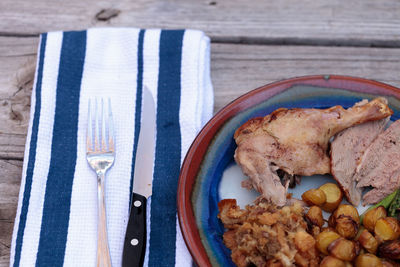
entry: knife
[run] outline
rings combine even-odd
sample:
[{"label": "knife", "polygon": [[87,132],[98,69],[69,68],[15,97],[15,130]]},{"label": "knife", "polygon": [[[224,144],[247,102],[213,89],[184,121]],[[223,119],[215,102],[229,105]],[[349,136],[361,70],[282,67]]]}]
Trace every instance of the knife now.
[{"label": "knife", "polygon": [[154,165],[155,135],[156,123],[155,104],[152,95],[148,88],[144,85],[142,96],[141,125],[139,135],[135,161],[133,189],[129,219],[125,237],[122,262],[122,267],[131,267],[142,266],[146,249],[146,209],[147,199],[152,193],[153,163]]}]

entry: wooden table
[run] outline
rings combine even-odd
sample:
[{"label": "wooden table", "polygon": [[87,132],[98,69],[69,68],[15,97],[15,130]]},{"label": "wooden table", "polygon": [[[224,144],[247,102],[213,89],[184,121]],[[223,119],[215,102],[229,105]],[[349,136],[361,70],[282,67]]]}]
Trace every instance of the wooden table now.
[{"label": "wooden table", "polygon": [[1,0],[0,6],[0,266],[8,266],[12,231],[17,205],[25,141],[29,116],[31,90],[34,77],[38,39],[39,33],[56,30],[75,30],[95,27],[128,26],[132,27],[191,28],[203,30],[211,37],[211,71],[215,94],[215,111],[245,92],[267,83],[296,76],[315,74],[337,74],[357,76],[376,80],[400,87],[400,1],[394,0],[302,1],[287,0],[273,1],[253,0],[249,1],[229,0],[118,0],[114,1],[94,0],[75,0],[61,1],[39,0],[34,1],[12,0]]}]

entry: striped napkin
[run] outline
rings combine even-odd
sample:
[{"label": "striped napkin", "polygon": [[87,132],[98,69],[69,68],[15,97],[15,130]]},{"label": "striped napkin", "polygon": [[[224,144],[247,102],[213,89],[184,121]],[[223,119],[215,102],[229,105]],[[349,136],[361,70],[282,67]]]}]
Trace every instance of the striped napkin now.
[{"label": "striped napkin", "polygon": [[31,116],[26,145],[20,194],[12,242],[10,266],[95,266],[97,242],[97,183],[95,174],[88,165],[86,159],[86,138],[88,99],[95,97],[110,97],[112,104],[116,141],[116,159],[106,178],[106,196],[108,235],[113,266],[121,266],[122,252],[132,189],[135,155],[140,126],[141,111],[140,105],[142,89],[145,84],[153,94],[157,110],[157,125],[153,188],[153,194],[148,204],[148,246],[146,251],[145,266],[192,266],[192,261],[184,243],[177,220],[176,193],[180,166],[187,151],[196,134],[211,116],[213,108],[213,93],[209,70],[210,61],[209,38],[199,31],[189,30],[144,30],[128,28],[97,28],[76,32],[53,32],[41,35],[34,88],[32,94]]}]

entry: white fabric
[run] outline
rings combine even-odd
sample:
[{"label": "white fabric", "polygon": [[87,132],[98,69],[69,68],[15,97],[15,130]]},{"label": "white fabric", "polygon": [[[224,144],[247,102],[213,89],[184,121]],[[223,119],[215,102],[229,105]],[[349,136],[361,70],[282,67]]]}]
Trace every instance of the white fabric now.
[{"label": "white fabric", "polygon": [[[42,97],[41,104],[41,114],[39,122],[38,139],[37,143],[36,158],[32,180],[32,186],[27,217],[27,222],[24,234],[24,241],[22,247],[20,266],[33,266],[36,260],[36,252],[38,248],[43,204],[46,187],[46,180],[42,178],[47,176],[49,169],[51,146],[52,132],[54,119],[55,101],[55,90],[57,82],[59,59],[59,54],[61,50],[62,34],[58,32],[48,36],[48,40],[47,44],[52,43],[52,45],[46,47],[48,54],[47,59],[44,63],[43,67],[42,90],[42,96],[46,94],[46,97]],[[12,259],[9,264],[13,264]],[[28,158],[26,155],[25,160]],[[20,199],[22,197],[20,193]]]},{"label": "white fabric", "polygon": [[[120,28],[96,28],[87,30],[86,55],[81,86],[77,140],[77,158],[71,198],[70,216],[64,262],[64,266],[96,266],[97,234],[97,184],[95,174],[86,162],[86,137],[88,106],[88,100],[98,98],[104,97],[111,98],[116,138],[116,157],[114,165],[106,175],[106,201],[109,244],[113,266],[121,266],[121,259],[129,208],[131,165],[133,144],[135,132],[135,111],[137,80],[138,29]],[[21,253],[20,266],[35,266],[39,240],[44,196],[46,189],[46,179],[49,168],[58,70],[63,32],[48,33],[43,75],[41,105],[35,168],[34,169],[32,187]],[[181,162],[199,130],[211,116],[213,111],[213,92],[209,74],[210,62],[209,38],[199,31],[185,30],[182,52],[181,89],[180,123],[182,140]],[[158,56],[160,29],[145,30],[143,50],[143,85],[148,86],[157,104]],[[32,124],[31,118],[27,140],[23,173],[19,203],[13,237],[10,266],[14,263],[16,235],[18,231],[29,149]],[[192,261],[184,242],[177,221],[176,256],[176,266],[192,266]],[[150,200],[148,200],[148,219],[150,219]],[[31,115],[35,105],[33,93]],[[148,263],[148,248],[144,262]],[[148,236],[150,231],[150,221],[148,221]]]}]

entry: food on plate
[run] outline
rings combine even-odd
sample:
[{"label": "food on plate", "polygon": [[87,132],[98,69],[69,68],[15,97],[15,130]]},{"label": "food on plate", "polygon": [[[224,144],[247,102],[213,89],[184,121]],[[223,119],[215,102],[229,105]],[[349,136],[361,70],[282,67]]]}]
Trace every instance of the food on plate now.
[{"label": "food on plate", "polygon": [[377,237],[382,240],[385,241],[390,240],[394,240],[400,237],[400,226],[399,222],[396,218],[390,217],[386,217],[378,220],[375,225],[374,231]]},{"label": "food on plate", "polygon": [[377,98],[369,102],[359,103],[346,110],[339,106],[335,106],[328,109],[289,109],[281,108],[262,118],[253,118],[236,130],[234,136],[237,146],[235,153],[235,160],[249,179],[245,186],[254,188],[261,193],[264,198],[279,206],[285,205],[288,182],[283,186],[277,173],[278,169],[290,175],[309,175],[330,173],[330,159],[328,153],[328,145],[331,138],[339,132],[351,126],[369,121],[378,120],[388,117],[393,113],[384,98]]},{"label": "food on plate", "polygon": [[399,267],[400,265],[400,263],[398,261],[390,260],[384,258],[380,258],[383,267]]},{"label": "food on plate", "polygon": [[238,266],[337,266],[400,266],[395,261],[400,259],[400,223],[398,219],[390,216],[386,209],[399,202],[400,195],[397,191],[387,197],[376,206],[372,207],[360,216],[356,208],[349,204],[340,204],[330,215],[327,226],[323,219],[321,207],[314,205],[307,207],[296,201],[290,206],[279,207],[265,199],[259,199],[252,205],[248,205],[244,210],[237,206],[235,199],[224,199],[218,204],[219,212],[218,216],[227,230],[223,236],[224,243],[232,252],[231,256],[234,263]]},{"label": "food on plate", "polygon": [[375,207],[372,209],[368,210],[365,214],[363,218],[363,223],[364,227],[370,231],[374,231],[376,222],[380,219],[383,218],[385,218],[387,216],[387,212],[385,208],[382,206],[377,206],[379,207]]},{"label": "food on plate", "polygon": [[388,206],[388,215],[391,217],[395,217],[400,218],[399,214],[400,212],[400,190],[396,190],[396,191],[387,197],[384,200],[387,198],[391,199],[391,196],[394,195],[393,199],[392,200]]},{"label": "food on plate", "polygon": [[385,207],[381,206],[377,206],[379,207],[374,207],[374,208],[369,210],[365,213],[363,221],[364,227],[368,229],[370,231],[374,231],[376,222],[380,219],[383,218],[385,218],[387,213]]},{"label": "food on plate", "polygon": [[320,266],[321,267],[346,267],[346,266],[345,262],[332,256],[327,256],[321,261]]},{"label": "food on plate", "polygon": [[379,134],[367,149],[361,158],[355,176],[358,188],[371,186],[374,188],[363,196],[363,205],[376,203],[400,187],[400,119],[391,124],[383,133]]},{"label": "food on plate", "polygon": [[320,228],[323,226],[324,222],[324,221],[321,208],[317,206],[312,206],[308,211],[305,216],[306,219],[309,224],[317,226]]},{"label": "food on plate", "polygon": [[354,206],[347,204],[340,204],[333,214],[334,214],[334,217],[336,220],[344,216],[350,217],[358,226],[360,222],[359,214],[357,210]]},{"label": "food on plate", "polygon": [[365,253],[358,256],[355,260],[355,267],[379,267],[383,266],[381,261],[378,257],[374,255],[369,253]]},{"label": "food on plate", "polygon": [[326,201],[326,195],[324,191],[318,188],[319,189],[311,189],[307,191],[302,194],[302,200],[309,205],[311,205],[322,206]]},{"label": "food on plate", "polygon": [[305,252],[310,249],[314,248],[315,244],[315,239],[309,234],[304,230],[305,231],[299,231],[295,233],[294,240],[295,245],[298,250],[302,252]]},{"label": "food on plate", "polygon": [[400,188],[395,191],[387,196],[378,203],[368,208],[367,211],[363,213],[360,217],[361,222],[363,221],[364,217],[369,211],[378,207],[382,206],[384,209],[381,208],[381,212],[384,213],[384,217],[388,216],[393,217],[400,218]]},{"label": "food on plate", "polygon": [[378,246],[378,242],[376,239],[367,229],[363,229],[360,234],[357,240],[364,249],[370,253],[375,254],[377,250]]},{"label": "food on plate", "polygon": [[379,254],[383,257],[394,260],[400,260],[400,240],[396,239],[398,240],[394,240],[385,242],[379,246]]},{"label": "food on plate", "polygon": [[325,203],[323,204],[322,209],[328,212],[331,212],[335,210],[341,202],[343,198],[343,194],[339,187],[336,184],[332,183],[327,183],[318,188],[324,191],[324,192],[327,198]]},{"label": "food on plate", "polygon": [[331,173],[340,186],[349,202],[357,207],[361,201],[362,189],[356,186],[355,174],[357,166],[363,153],[372,142],[383,130],[389,120],[389,116],[387,118],[375,121],[368,122],[353,126],[342,131],[337,134],[331,144]]},{"label": "food on plate", "polygon": [[334,241],[340,238],[340,235],[337,233],[333,231],[329,230],[321,232],[316,238],[316,242],[317,241],[316,245],[319,251],[326,255],[329,255],[328,248],[329,245]]},{"label": "food on plate", "polygon": [[344,261],[352,261],[359,253],[360,248],[359,247],[354,241],[346,239],[347,238],[341,237],[329,244],[330,245],[326,248],[329,253],[329,254],[335,257]]},{"label": "food on plate", "polygon": [[266,200],[261,200],[255,205],[248,205],[244,210],[237,206],[235,199],[226,199],[219,202],[218,206],[219,210],[218,216],[227,230],[222,237],[225,244],[232,252],[231,257],[233,261],[237,266],[241,267],[253,265],[258,266],[291,266],[295,265],[302,266],[318,266],[319,260],[319,254],[315,246],[316,241],[307,231],[307,224],[304,218],[304,209],[300,204],[296,202],[291,206],[286,206],[282,208],[267,202]]},{"label": "food on plate", "polygon": [[328,220],[328,227],[334,229],[336,225],[336,220],[333,212],[329,217]]},{"label": "food on plate", "polygon": [[[392,112],[384,98],[377,98],[369,102],[365,100],[346,110],[339,106],[326,109],[279,109],[262,118],[251,119],[236,131],[234,137],[237,144],[235,159],[248,179],[241,186],[257,189],[262,194],[253,204],[241,209],[234,199],[226,199],[219,202],[219,217],[227,231],[223,235],[223,242],[232,252],[231,259],[238,266],[399,266],[394,260],[400,260],[400,156],[400,119],[384,130]],[[302,201],[294,198],[287,191],[289,184],[298,183],[301,175],[325,174],[332,173],[337,183],[326,183],[317,188],[310,189],[301,194]],[[376,204],[360,215],[356,207],[361,201],[362,188],[369,186],[373,188],[363,196],[363,204]],[[329,219],[324,221],[323,210],[330,213]],[[350,204],[341,203],[344,195]]]},{"label": "food on plate", "polygon": [[335,228],[336,231],[342,236],[346,238],[353,238],[357,235],[358,231],[358,225],[350,216],[342,215],[337,218],[335,222],[336,223]]},{"label": "food on plate", "polygon": [[346,238],[353,238],[357,235],[359,227],[360,222],[358,213],[357,209],[350,205],[341,204],[333,214],[333,218],[334,222],[332,223],[334,226],[336,231],[342,236]]}]

